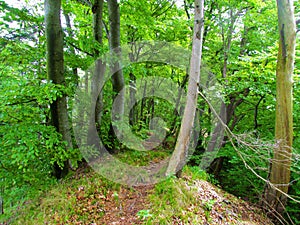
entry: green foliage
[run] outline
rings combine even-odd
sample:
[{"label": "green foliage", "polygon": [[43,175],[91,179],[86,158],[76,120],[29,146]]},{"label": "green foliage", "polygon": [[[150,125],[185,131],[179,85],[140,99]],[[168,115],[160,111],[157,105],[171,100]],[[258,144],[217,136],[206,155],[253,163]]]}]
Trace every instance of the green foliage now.
[{"label": "green foliage", "polygon": [[60,184],[52,184],[52,186],[45,190],[36,192],[34,196],[31,196],[30,202],[23,204],[18,213],[11,218],[11,224],[18,224],[22,223],[29,224],[58,223],[72,223],[72,221],[76,220],[88,223],[95,217],[102,217],[104,213],[102,210],[103,204],[102,200],[109,196],[109,192],[118,193],[120,186],[96,174],[89,172],[90,173],[74,174],[69,174],[69,178],[64,179]]},{"label": "green foliage", "polygon": [[199,168],[200,167],[194,166],[185,166],[183,169],[183,173],[187,176],[191,177],[193,181],[194,180],[208,180],[210,179],[210,175],[208,174],[204,171]]},{"label": "green foliage", "polygon": [[160,183],[155,186],[154,193],[150,197],[151,202],[153,211],[151,211],[152,217],[148,219],[146,224],[151,224],[155,223],[162,224],[170,224],[173,218],[179,218],[183,223],[189,221],[189,216],[191,216],[193,212],[183,212],[183,209],[187,208],[191,204],[192,204],[194,200],[192,192],[186,191],[184,184],[175,178],[171,177],[166,180]]},{"label": "green foliage", "polygon": [[170,155],[170,151],[162,150],[141,151],[135,150],[127,150],[126,148],[116,154],[115,156],[122,161],[127,163],[131,165],[138,166],[145,166],[152,162],[158,162],[164,159]]},{"label": "green foliage", "polygon": [[[300,203],[298,203],[290,199],[289,198],[288,203],[286,209],[286,213],[296,225],[300,223],[300,219],[299,215],[300,211]],[[300,177],[299,173],[295,172],[291,174],[293,175],[291,176],[293,177],[290,179],[294,181],[291,186],[289,192],[289,193],[291,196],[299,201],[300,191],[300,184],[299,177]],[[299,171],[298,169],[297,171]]]},{"label": "green foliage", "polygon": [[[32,14],[31,10],[25,8],[21,9],[10,7],[1,1],[1,7],[4,7],[6,15],[1,21],[0,26],[9,26],[8,33],[4,32],[0,34],[0,45],[2,50],[0,54],[1,61],[0,70],[0,163],[1,196],[4,198],[4,205],[5,217],[9,216],[18,205],[29,200],[32,196],[55,182],[53,178],[53,167],[54,163],[62,166],[65,161],[69,159],[80,160],[80,156],[78,150],[67,149],[60,134],[50,125],[50,114],[49,105],[59,97],[72,94],[72,85],[66,87],[58,85],[54,85],[51,81],[47,81],[45,65],[45,39],[42,35],[42,26],[43,16]],[[12,22],[19,25],[10,26]],[[35,8],[41,5],[36,3]]]},{"label": "green foliage", "polygon": [[149,210],[140,210],[137,214],[138,217],[143,220],[147,219],[148,217],[152,217],[152,214],[148,213],[151,211]]},{"label": "green foliage", "polygon": [[[226,190],[236,195],[252,201],[256,201],[260,198],[260,194],[262,193],[265,183],[250,170],[245,166],[245,164],[254,170],[257,174],[265,179],[267,178],[268,168],[268,160],[271,156],[269,155],[272,150],[272,145],[263,142],[259,142],[254,146],[249,147],[244,145],[239,145],[237,149],[233,149],[230,145],[226,145],[219,153],[219,156],[224,158],[223,170],[221,171],[219,179],[222,186]],[[253,143],[252,141],[248,144]]]},{"label": "green foliage", "polygon": [[[294,197],[299,200],[300,192],[300,181],[299,183],[300,175],[300,166],[299,162],[300,150],[299,145],[300,147],[300,125],[299,127],[300,121],[300,79],[300,46],[299,43],[296,47],[296,53],[294,83],[294,94],[293,117],[295,126],[294,127],[294,135],[293,146],[294,160],[292,169],[291,180],[293,181],[289,192]],[[287,207],[287,212],[289,215],[295,222],[295,224],[300,223],[300,204],[290,200]],[[298,5],[298,12],[300,11],[299,2]],[[298,35],[298,41],[299,39],[299,33]]]},{"label": "green foliage", "polygon": [[[82,72],[87,70],[97,57],[96,52],[105,55],[109,48],[107,30],[109,24],[106,6],[104,8],[103,21],[104,25],[102,46],[93,39],[93,8],[82,1],[63,1],[63,12],[71,17],[71,30],[63,24],[65,71],[66,86],[55,85],[47,80],[43,9],[42,4],[29,0],[12,7],[12,2],[0,0],[0,28],[2,32],[0,36],[0,174],[0,195],[4,197],[6,216],[10,215],[9,211],[38,194],[39,189],[45,189],[57,182],[52,177],[54,163],[61,165],[67,160],[73,160],[74,164],[82,159],[78,149],[67,149],[60,134],[50,125],[50,114],[49,105],[59,97],[67,95],[70,113],[72,109],[72,97],[78,85],[85,85],[78,82]],[[271,157],[272,147],[259,139],[272,141],[274,137],[276,63],[278,37],[275,1],[215,1],[207,0],[205,4],[205,39],[203,51],[203,61],[207,73],[212,74],[223,86],[222,90],[227,104],[233,104],[234,111],[228,125],[235,134],[244,134],[253,133],[253,138],[246,138],[253,148],[244,145],[237,141],[238,152],[228,143],[221,149],[218,156],[224,159],[223,168],[219,176],[208,176],[197,167],[185,168],[184,172],[194,179],[207,179],[213,183],[222,185],[225,189],[239,196],[256,201],[265,184],[246,168],[242,159],[262,177],[267,178],[268,163],[267,159]],[[165,122],[162,127],[167,131],[167,137],[162,144],[154,150],[144,152],[133,149],[113,138],[111,131],[111,111],[114,95],[111,82],[106,83],[103,90],[103,106],[101,124],[97,124],[100,137],[106,147],[113,150],[118,150],[117,158],[131,165],[140,166],[164,159],[171,154],[176,141],[181,119],[175,111],[182,110],[159,98],[151,97],[136,102],[133,110],[135,117],[129,131],[143,142],[155,131],[148,125],[153,117],[161,117]],[[186,9],[168,0],[158,1],[143,1],[121,0],[120,4],[121,20],[121,43],[126,44],[143,40],[166,41],[190,49],[193,20],[186,14],[192,15],[192,1],[186,1]],[[190,193],[183,193],[181,187],[177,180],[171,178],[157,185],[153,198],[154,206],[167,212],[166,215],[142,209],[137,215],[146,221],[166,224],[170,222],[171,212],[186,221],[189,215],[181,212],[180,207],[188,205],[191,199]],[[136,80],[154,76],[169,78],[184,89],[187,89],[183,82],[187,72],[169,66],[153,62],[147,62],[130,65],[122,70],[127,87],[132,81],[132,73]],[[294,84],[294,149],[295,157],[290,194],[300,196],[299,178],[300,112],[300,45],[297,45]],[[201,98],[197,104],[201,115],[199,119],[201,124],[200,137],[195,153],[191,158],[191,164],[198,165],[201,161],[203,152],[209,142],[213,126],[212,111]],[[73,197],[68,203],[60,201],[69,195],[57,186],[52,199],[48,196],[42,204],[44,210],[54,212],[63,211],[62,218],[57,218],[58,223],[63,223],[78,212],[82,216],[82,220],[87,221],[88,215],[83,212],[72,211]],[[295,223],[299,223],[299,205],[290,200],[287,209]],[[37,217],[36,223],[43,223],[45,215],[41,212],[34,214],[34,206],[24,221]],[[207,221],[213,202],[208,202],[206,206]],[[226,79],[222,75],[225,58],[227,63]],[[299,18],[299,2],[295,1],[295,10]],[[233,15],[235,19],[232,34],[230,31]],[[232,37],[230,48],[226,49],[230,37]],[[131,46],[134,54],[139,50]],[[105,182],[104,187],[112,185]],[[92,185],[87,192],[92,192]],[[107,193],[107,187],[102,192]]]},{"label": "green foliage", "polygon": [[[4,62],[1,66],[0,90],[0,110],[1,156],[1,164],[0,173],[4,174],[10,184],[8,185],[21,185],[25,182],[37,182],[42,177],[48,176],[51,172],[53,163],[56,162],[60,165],[74,153],[67,150],[65,145],[61,140],[61,135],[57,133],[53,127],[49,126],[49,109],[47,106],[57,99],[56,98],[68,92],[60,87],[46,81],[37,75],[37,67],[30,65],[30,58],[24,56],[31,53],[34,49],[25,44],[18,44],[13,42],[9,42],[5,51],[1,52],[2,56],[6,57]],[[29,60],[20,65],[11,55],[10,51],[18,51],[24,59]],[[14,178],[11,180],[7,177]]]},{"label": "green foliage", "polygon": [[165,180],[155,185],[154,191],[149,197],[151,204],[151,209],[149,212],[152,216],[146,220],[146,224],[171,224],[174,219],[179,222],[184,224],[192,222],[196,224],[201,223],[201,219],[196,215],[203,211],[203,212],[208,211],[205,207],[207,206],[211,208],[212,201],[207,202],[203,207],[196,199],[197,191],[187,186],[191,185],[193,187],[195,180],[204,180],[208,179],[208,174],[197,167],[193,167],[185,166],[182,172],[182,179],[178,179],[173,176],[169,177]]}]

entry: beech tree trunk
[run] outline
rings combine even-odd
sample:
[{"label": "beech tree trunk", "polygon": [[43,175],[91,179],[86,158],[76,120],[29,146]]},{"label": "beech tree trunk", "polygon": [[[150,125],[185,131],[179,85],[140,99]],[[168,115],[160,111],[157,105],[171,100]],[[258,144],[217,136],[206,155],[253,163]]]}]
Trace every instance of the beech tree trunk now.
[{"label": "beech tree trunk", "polygon": [[[118,56],[121,54],[120,43],[120,16],[119,5],[117,1],[118,0],[109,0],[107,1],[108,5],[109,21],[110,26],[109,37],[110,50],[114,55]],[[112,79],[113,89],[116,95],[120,94],[118,95],[122,96],[118,99],[120,100],[116,106],[115,110],[118,115],[118,117],[122,116],[124,111],[124,93],[122,90],[124,87],[124,79],[121,67],[120,66],[120,62],[117,60],[113,60],[111,67],[111,69],[114,73],[112,77]]]},{"label": "beech tree trunk", "polygon": [[198,85],[200,78],[200,72],[202,49],[203,32],[204,18],[204,0],[195,0],[195,13],[194,24],[193,39],[192,54],[190,66],[190,73],[188,83],[188,91],[187,100],[181,125],[178,137],[176,144],[175,149],[172,155],[165,175],[170,175],[175,174],[179,175],[182,168],[186,162],[188,154],[188,150],[190,142],[192,130],[193,128],[196,110],[198,94]]},{"label": "beech tree trunk", "polygon": [[296,30],[293,7],[293,1],[285,0],[277,0],[279,33],[280,34],[279,49],[277,58],[276,79],[276,93],[277,97],[276,102],[275,137],[276,141],[273,158],[271,162],[269,181],[281,191],[279,191],[273,188],[268,184],[267,184],[264,195],[264,204],[281,214],[282,214],[288,197],[283,193],[288,193],[288,189],[290,180],[290,173],[292,152],[293,130],[292,101],[292,81],[294,66],[295,50]]},{"label": "beech tree trunk", "polygon": [[[110,26],[109,35],[109,40],[110,50],[112,55],[111,68],[111,72],[113,73],[112,78],[112,83],[114,94],[114,103],[112,113],[112,122],[110,132],[112,139],[116,139],[120,134],[118,130],[118,122],[122,120],[124,112],[125,93],[124,86],[124,79],[121,66],[119,61],[121,53],[120,42],[120,15],[119,4],[117,0],[107,0],[108,7],[109,21]],[[115,142],[112,146],[111,152],[115,152]]]},{"label": "beech tree trunk", "polygon": [[[100,129],[99,127],[101,122],[100,120],[103,107],[102,97],[103,95],[101,91],[99,94],[99,89],[102,84],[104,81],[104,77],[105,69],[102,60],[98,59],[96,62],[95,71],[92,83],[94,86],[93,90],[97,93],[94,93],[98,96],[94,96],[98,99],[96,100],[95,117],[95,121],[98,126],[98,130]],[[94,37],[95,41],[99,43],[102,47],[103,41],[103,25],[102,21],[103,15],[103,0],[95,0],[92,8],[93,12],[93,29]],[[96,48],[95,51],[95,57],[99,57],[100,53],[100,49]]]},{"label": "beech tree trunk", "polygon": [[[91,102],[92,100],[91,109],[91,114],[89,123],[88,134],[88,138],[87,143],[96,147],[97,145],[99,148],[98,137],[98,132],[100,129],[101,118],[101,114],[103,107],[103,102],[102,97],[103,95],[100,89],[104,81],[105,67],[101,59],[97,59],[100,54],[100,50],[97,46],[94,50],[94,56],[96,59],[95,63],[95,67],[91,77]],[[95,0],[92,7],[93,17],[93,28],[94,40],[101,45],[103,44],[103,27],[102,23],[103,13],[103,0]],[[88,74],[85,76],[89,76]]]},{"label": "beech tree trunk", "polygon": [[[63,34],[61,24],[60,14],[61,6],[61,0],[45,0],[45,16],[46,30],[47,52],[47,69],[48,79],[54,83],[54,84],[65,85],[64,69],[63,48]],[[67,148],[73,148],[72,144],[71,135],[68,117],[68,113],[66,96],[65,93],[62,97],[58,97],[50,106],[51,112],[51,121],[52,125],[56,127],[57,131],[62,134],[63,140],[67,142]],[[67,174],[68,170],[68,164],[66,161],[63,168],[59,168],[56,164],[55,169],[55,174],[57,178],[60,178]]]},{"label": "beech tree trunk", "polygon": [[[119,55],[121,54],[120,43],[120,12],[119,5],[117,0],[108,0],[107,2],[108,6],[109,22],[110,26],[109,35],[109,44],[111,52],[118,56]],[[115,93],[118,94],[124,94],[124,93],[120,91],[124,88],[124,79],[122,71],[118,60],[114,61],[113,59],[113,62],[111,66],[113,68],[111,68],[114,73],[112,77],[113,88]],[[120,113],[120,117],[123,114],[124,110],[124,97],[120,99],[122,104],[118,105],[117,112]]]}]

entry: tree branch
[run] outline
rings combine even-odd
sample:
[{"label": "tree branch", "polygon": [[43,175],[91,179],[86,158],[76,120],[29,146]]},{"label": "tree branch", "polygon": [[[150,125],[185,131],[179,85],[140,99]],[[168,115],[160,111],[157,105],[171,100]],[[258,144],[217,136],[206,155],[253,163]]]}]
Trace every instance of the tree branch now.
[{"label": "tree branch", "polygon": [[164,14],[171,8],[174,6],[175,2],[172,2],[170,6],[169,6],[164,10],[161,12],[159,12],[159,10],[165,8],[165,6],[169,3],[167,2],[166,4],[160,7],[160,9],[158,9],[156,8],[152,14],[152,18],[153,17],[157,18]]},{"label": "tree branch", "polygon": [[102,24],[105,30],[106,35],[108,40],[110,39],[109,30],[105,22],[103,21],[105,20],[102,20]]},{"label": "tree branch", "polygon": [[38,100],[36,99],[31,99],[29,100],[24,100],[24,101],[9,103],[5,105],[7,106],[11,106],[15,105],[24,104],[32,102],[36,102]]},{"label": "tree branch", "polygon": [[77,50],[87,54],[88,55],[94,57],[94,54],[91,53],[86,51],[75,45],[67,40],[66,41],[67,43]]},{"label": "tree branch", "polygon": [[258,114],[259,106],[262,100],[263,100],[265,96],[263,95],[261,95],[259,100],[255,106],[254,117],[254,127],[255,131],[257,129],[259,125],[258,124]]},{"label": "tree branch", "polygon": [[184,0],[184,9],[187,16],[190,21],[190,17],[191,18],[189,11],[188,13],[188,6],[186,0]]}]

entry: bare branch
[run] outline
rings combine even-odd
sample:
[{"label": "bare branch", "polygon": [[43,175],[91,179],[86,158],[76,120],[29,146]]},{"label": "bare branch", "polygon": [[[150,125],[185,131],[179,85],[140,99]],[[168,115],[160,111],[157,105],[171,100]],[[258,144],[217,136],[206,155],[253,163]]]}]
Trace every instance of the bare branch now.
[{"label": "bare branch", "polygon": [[106,35],[108,40],[110,39],[109,30],[105,22],[103,21],[105,20],[102,20],[102,24],[105,30]]},{"label": "bare branch", "polygon": [[69,41],[66,40],[67,43],[77,50],[82,52],[90,56],[94,57],[94,54],[91,53],[86,51],[75,45]]},{"label": "bare branch", "polygon": [[242,160],[245,167],[246,168],[250,170],[255,176],[263,181],[267,184],[272,188],[293,201],[297,203],[300,203],[300,200],[297,199],[281,190],[277,187],[278,185],[272,183],[268,180],[264,178],[260,175],[247,163],[245,158],[241,152],[239,150],[235,141],[234,141],[235,139],[238,143],[243,145],[251,149],[254,147],[250,144],[241,139],[230,130],[229,128],[223,121],[220,117],[219,115],[211,104],[209,100],[200,92],[198,92],[201,96],[207,103],[210,107],[212,111],[225,129],[228,136],[229,140],[236,152],[239,156],[241,160]]},{"label": "bare branch", "polygon": [[24,100],[24,101],[9,103],[5,105],[7,106],[11,106],[16,105],[25,104],[33,102],[36,102],[38,100],[34,98],[35,99]]},{"label": "bare branch", "polygon": [[189,12],[188,9],[189,8],[187,4],[186,0],[184,0],[184,8],[187,16],[190,21],[191,17]]}]

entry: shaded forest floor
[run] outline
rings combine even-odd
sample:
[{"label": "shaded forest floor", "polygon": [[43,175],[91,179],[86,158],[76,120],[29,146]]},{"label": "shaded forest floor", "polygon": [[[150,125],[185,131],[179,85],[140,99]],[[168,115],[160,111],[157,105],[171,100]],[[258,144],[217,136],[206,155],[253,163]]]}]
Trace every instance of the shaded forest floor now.
[{"label": "shaded forest floor", "polygon": [[36,198],[26,202],[22,208],[5,224],[73,224],[108,225],[121,224],[125,225],[136,224],[205,224],[209,225],[218,224],[272,224],[272,222],[256,207],[228,193],[213,185],[207,181],[207,175],[203,172],[190,168],[186,167],[184,171],[182,179],[173,178],[169,178],[162,182],[155,185],[142,186],[138,187],[125,187],[109,181],[87,168],[79,170],[68,178],[63,180],[60,184]]}]

